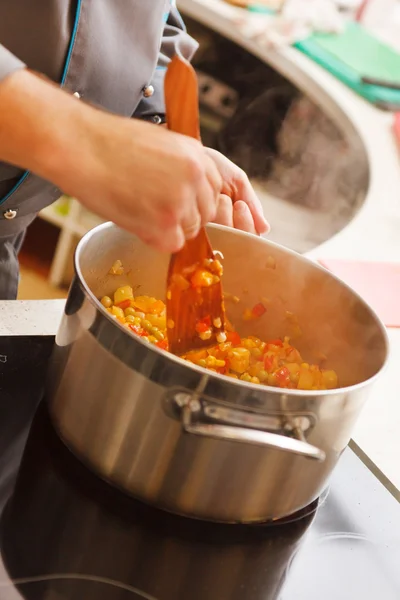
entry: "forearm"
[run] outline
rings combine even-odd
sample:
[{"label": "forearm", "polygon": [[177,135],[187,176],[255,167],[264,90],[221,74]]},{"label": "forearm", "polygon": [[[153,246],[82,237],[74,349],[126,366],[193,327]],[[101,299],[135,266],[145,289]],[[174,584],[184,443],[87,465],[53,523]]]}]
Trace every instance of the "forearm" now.
[{"label": "forearm", "polygon": [[94,110],[79,103],[77,99],[25,69],[21,69],[6,77],[0,84],[0,160],[34,172],[40,176],[53,181],[61,176],[60,167],[64,161],[67,168],[72,154],[71,149],[79,147],[79,130],[88,117],[84,112]]}]

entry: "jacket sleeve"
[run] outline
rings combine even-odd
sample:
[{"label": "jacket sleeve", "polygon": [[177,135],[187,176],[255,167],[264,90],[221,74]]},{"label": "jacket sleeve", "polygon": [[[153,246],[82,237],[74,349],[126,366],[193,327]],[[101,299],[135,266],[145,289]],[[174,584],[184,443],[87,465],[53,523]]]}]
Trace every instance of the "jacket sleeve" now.
[{"label": "jacket sleeve", "polygon": [[198,46],[197,42],[187,34],[185,25],[176,7],[172,5],[163,33],[157,67],[154,74],[151,84],[154,88],[154,93],[151,97],[142,99],[139,104],[135,112],[134,117],[160,122],[159,116],[164,121],[165,110],[164,93],[164,79],[167,66],[171,59],[178,53],[188,60],[191,60]]},{"label": "jacket sleeve", "polygon": [[17,70],[25,67],[25,64],[3,46],[0,43],[0,82],[6,77],[12,73]]}]

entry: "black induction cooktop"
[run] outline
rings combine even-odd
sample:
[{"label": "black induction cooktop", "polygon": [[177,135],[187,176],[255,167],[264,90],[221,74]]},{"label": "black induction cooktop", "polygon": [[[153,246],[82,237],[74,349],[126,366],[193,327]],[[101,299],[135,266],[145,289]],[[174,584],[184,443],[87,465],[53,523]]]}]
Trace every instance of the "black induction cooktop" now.
[{"label": "black induction cooktop", "polygon": [[0,338],[0,354],[7,359],[0,364],[0,600],[132,600],[144,598],[150,600],[399,600],[400,594],[400,505],[349,448],[345,452],[327,490],[318,502],[283,522],[254,526],[220,525],[191,520],[158,511],[124,495],[88,472],[67,450],[54,432],[44,401],[39,404],[47,361],[53,341],[50,337]]}]

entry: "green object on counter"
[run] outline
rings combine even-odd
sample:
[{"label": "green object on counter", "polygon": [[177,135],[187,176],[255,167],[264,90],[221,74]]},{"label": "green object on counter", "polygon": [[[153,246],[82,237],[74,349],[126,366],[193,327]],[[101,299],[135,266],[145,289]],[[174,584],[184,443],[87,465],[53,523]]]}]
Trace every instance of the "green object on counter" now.
[{"label": "green object on counter", "polygon": [[330,34],[316,33],[306,39],[295,44],[295,47],[319,64],[356,92],[374,104],[387,103],[400,106],[400,91],[363,83],[360,78],[367,77],[400,83],[400,54],[368,33],[363,27],[356,23],[349,23],[343,33],[337,34]]},{"label": "green object on counter", "polygon": [[254,4],[255,5],[250,5],[246,8],[251,12],[265,14],[270,15],[274,15],[276,14],[276,10],[267,7],[262,5]]}]

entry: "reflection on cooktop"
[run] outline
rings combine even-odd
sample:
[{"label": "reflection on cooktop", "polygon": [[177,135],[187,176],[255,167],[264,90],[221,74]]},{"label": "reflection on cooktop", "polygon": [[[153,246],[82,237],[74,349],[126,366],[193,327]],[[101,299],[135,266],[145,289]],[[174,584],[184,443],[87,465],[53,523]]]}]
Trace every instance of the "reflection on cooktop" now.
[{"label": "reflection on cooktop", "polygon": [[67,598],[83,600],[97,599],[106,600],[157,600],[157,599],[131,586],[118,582],[88,575],[71,574],[69,575],[56,575],[34,577],[30,578],[23,578],[4,584],[0,583],[0,592],[2,599],[4,594],[10,593],[12,587],[17,594],[16,587],[18,587],[20,594],[6,597],[23,599],[21,598],[62,599]]},{"label": "reflection on cooktop", "polygon": [[[2,558],[10,577],[15,579],[54,575],[45,580],[27,584],[15,584],[23,598],[31,600],[68,599],[80,598],[102,600],[140,597],[161,600],[240,600],[272,600],[277,598],[285,579],[288,564],[295,553],[304,534],[314,519],[315,509],[289,523],[260,526],[222,525],[187,519],[159,511],[135,501],[109,486],[87,471],[69,452],[59,440],[51,426],[43,404],[35,419],[21,465],[14,493],[6,507],[1,520]],[[74,573],[80,574],[81,579],[73,578]],[[92,581],[84,576],[91,573]]]},{"label": "reflection on cooktop", "polygon": [[[399,558],[399,552],[394,552],[383,544],[376,543],[362,535],[347,533],[335,533],[322,536],[311,544],[308,550],[299,561],[295,561],[291,575],[281,600],[287,600],[291,599],[304,600],[318,595],[321,599],[325,597],[325,590],[329,589],[332,596],[342,600],[351,600],[369,598],[373,598],[385,600],[398,600],[399,596],[398,578]],[[309,578],[309,572],[314,572],[314,576]],[[355,554],[359,560],[354,561]]]}]

